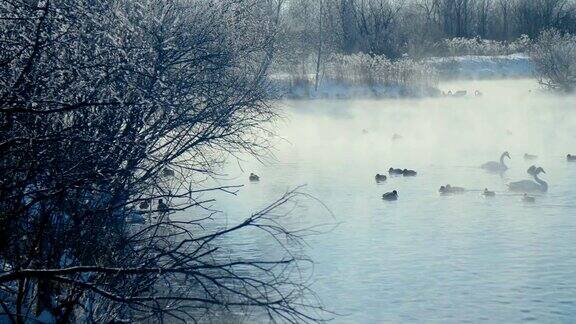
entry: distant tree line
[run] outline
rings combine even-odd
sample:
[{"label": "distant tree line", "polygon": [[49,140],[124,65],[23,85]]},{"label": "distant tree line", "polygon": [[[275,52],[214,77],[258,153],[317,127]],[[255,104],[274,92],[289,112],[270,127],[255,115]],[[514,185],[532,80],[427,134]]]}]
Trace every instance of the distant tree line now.
[{"label": "distant tree line", "polygon": [[572,0],[406,0],[402,1],[386,0],[291,0],[286,2],[283,12],[284,41],[294,54],[317,53],[321,47],[321,51],[348,54],[360,52],[384,56],[394,59],[406,53],[421,51],[444,39],[457,38],[477,38],[505,41],[511,41],[525,34],[534,40],[542,30],[553,28],[563,32],[576,32],[576,1]]}]

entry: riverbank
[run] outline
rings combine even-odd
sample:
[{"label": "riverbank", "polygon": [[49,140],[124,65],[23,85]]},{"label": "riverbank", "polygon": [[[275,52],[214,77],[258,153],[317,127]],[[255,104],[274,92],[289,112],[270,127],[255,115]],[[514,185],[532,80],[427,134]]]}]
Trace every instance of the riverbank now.
[{"label": "riverbank", "polygon": [[[441,95],[438,84],[445,81],[466,80],[480,80],[522,78],[530,78],[534,76],[535,68],[529,56],[525,54],[513,54],[496,56],[476,56],[472,55],[447,57],[433,57],[418,62],[407,60],[403,62],[410,62],[410,69],[403,68],[405,75],[395,75],[395,71],[388,67],[392,65],[386,61],[386,69],[378,70],[378,65],[373,62],[366,63],[365,57],[360,63],[338,65],[338,71],[335,76],[333,71],[323,74],[317,86],[314,81],[316,75],[308,75],[296,77],[284,74],[276,74],[271,77],[271,82],[274,96],[286,99],[349,99],[353,98],[372,99],[389,99],[437,97]],[[419,80],[418,76],[424,77]]]}]

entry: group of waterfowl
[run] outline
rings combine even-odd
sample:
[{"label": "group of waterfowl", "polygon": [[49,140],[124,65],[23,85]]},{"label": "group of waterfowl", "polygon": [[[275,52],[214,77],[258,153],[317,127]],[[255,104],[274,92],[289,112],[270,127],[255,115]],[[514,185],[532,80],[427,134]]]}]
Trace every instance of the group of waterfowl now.
[{"label": "group of waterfowl", "polygon": [[[526,171],[533,179],[507,183],[508,191],[522,193],[522,201],[527,202],[535,202],[535,197],[527,195],[530,193],[544,193],[548,191],[548,183],[538,177],[546,171],[541,167],[532,164]],[[505,163],[505,158],[511,159],[509,152],[503,152],[500,157],[499,161],[488,161],[479,167],[490,172],[503,174],[509,168]],[[465,188],[448,184],[440,186],[439,193],[443,195],[460,194],[466,192]],[[408,176],[418,174],[413,170],[389,168],[390,175],[401,175]],[[386,201],[398,200],[398,193],[395,189],[394,191],[385,193],[382,197]],[[494,197],[496,193],[485,188],[481,194],[486,197]],[[537,156],[529,154],[524,154],[524,160],[536,160]],[[567,154],[567,161],[572,162],[576,162],[576,155]],[[377,174],[376,181],[378,182],[387,180],[385,175]]]},{"label": "group of waterfowl", "polygon": [[408,177],[417,175],[417,172],[413,170],[396,168],[390,168],[388,171],[390,175],[400,175]]},{"label": "group of waterfowl", "polygon": [[[413,170],[396,168],[390,168],[388,171],[389,175],[393,176],[397,176],[412,177],[417,176],[417,172]],[[378,182],[382,182],[387,180],[387,176],[383,174],[376,174],[375,179]]]},{"label": "group of waterfowl", "polygon": [[[413,170],[407,169],[394,168],[390,167],[388,171],[390,176],[397,176],[412,177],[417,176],[417,172]],[[393,201],[398,199],[398,194],[397,190],[394,190],[394,191],[383,194],[382,199],[389,201]],[[378,174],[375,176],[376,182],[380,182],[388,180],[386,176],[382,174]]]},{"label": "group of waterfowl", "polygon": [[[453,93],[451,90],[446,93],[447,92],[442,91],[442,96],[445,97],[455,97],[457,98],[464,97],[466,96],[468,92],[465,90],[458,90]],[[475,90],[474,95],[476,97],[480,97],[484,94],[478,90]]]}]

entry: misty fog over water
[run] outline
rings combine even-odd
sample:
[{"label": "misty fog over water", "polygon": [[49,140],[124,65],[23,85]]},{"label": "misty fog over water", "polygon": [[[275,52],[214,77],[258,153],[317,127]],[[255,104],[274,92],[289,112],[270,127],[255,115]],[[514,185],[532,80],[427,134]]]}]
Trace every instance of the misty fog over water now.
[{"label": "misty fog over water", "polygon": [[[543,93],[535,80],[443,82],[440,86],[443,91],[468,90],[466,98],[437,98],[418,100],[320,100],[283,102],[286,109],[273,157],[262,163],[250,157],[239,163],[231,162],[227,167],[228,183],[245,183],[237,198],[221,195],[216,206],[224,211],[230,222],[241,219],[295,186],[306,185],[303,190],[330,207],[331,215],[320,203],[305,200],[294,212],[293,222],[299,224],[339,224],[334,229],[308,239],[310,257],[314,262],[314,281],[312,285],[327,307],[345,316],[336,318],[336,322],[516,322],[532,320],[539,322],[567,322],[576,316],[576,243],[576,163],[566,162],[566,153],[576,153],[576,96],[561,97]],[[508,182],[530,179],[526,171],[533,163],[547,171],[540,177],[549,183],[548,193],[535,195],[536,203],[521,202],[521,194],[507,192]],[[497,161],[503,151],[510,151],[511,160],[506,160],[509,170],[502,175],[488,173],[478,167],[488,161]],[[415,169],[419,175],[413,178],[391,177],[378,185],[374,179],[376,173],[387,174],[389,167]],[[251,231],[242,239],[233,243],[241,246],[256,242],[259,248],[242,253],[275,254]],[[470,190],[461,195],[440,196],[437,189],[446,183]],[[398,189],[399,201],[387,202],[381,199],[382,193]],[[484,188],[496,191],[496,197],[486,198],[480,194]],[[262,178],[256,184],[248,181],[249,172],[254,172]],[[530,162],[522,159],[526,152],[539,158]],[[473,97],[474,90],[482,91],[483,97]],[[402,139],[392,140],[394,134],[402,135]]]}]

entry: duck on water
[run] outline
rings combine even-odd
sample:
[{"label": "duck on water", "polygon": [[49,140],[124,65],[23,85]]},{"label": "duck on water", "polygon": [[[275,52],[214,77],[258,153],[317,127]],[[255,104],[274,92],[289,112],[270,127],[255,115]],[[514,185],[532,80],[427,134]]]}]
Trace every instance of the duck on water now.
[{"label": "duck on water", "polygon": [[524,160],[528,160],[527,161],[531,160],[535,160],[539,157],[536,155],[534,155],[526,153],[524,155]]},{"label": "duck on water", "polygon": [[486,188],[485,188],[482,194],[483,196],[488,197],[495,197],[495,192],[493,191],[491,191]]},{"label": "duck on water", "polygon": [[375,178],[376,182],[382,182],[387,180],[387,179],[386,175],[380,174],[376,174]]},{"label": "duck on water", "polygon": [[388,201],[394,201],[398,199],[398,193],[395,189],[394,191],[383,194],[382,199]]},{"label": "duck on water", "polygon": [[448,184],[444,186],[441,186],[439,190],[440,194],[445,194],[443,195],[451,194],[455,194],[464,193],[465,191],[465,189],[461,187],[454,187],[449,184]]},{"label": "duck on water", "polygon": [[401,169],[396,169],[391,167],[388,171],[390,175],[401,175],[403,174],[403,170]]}]

